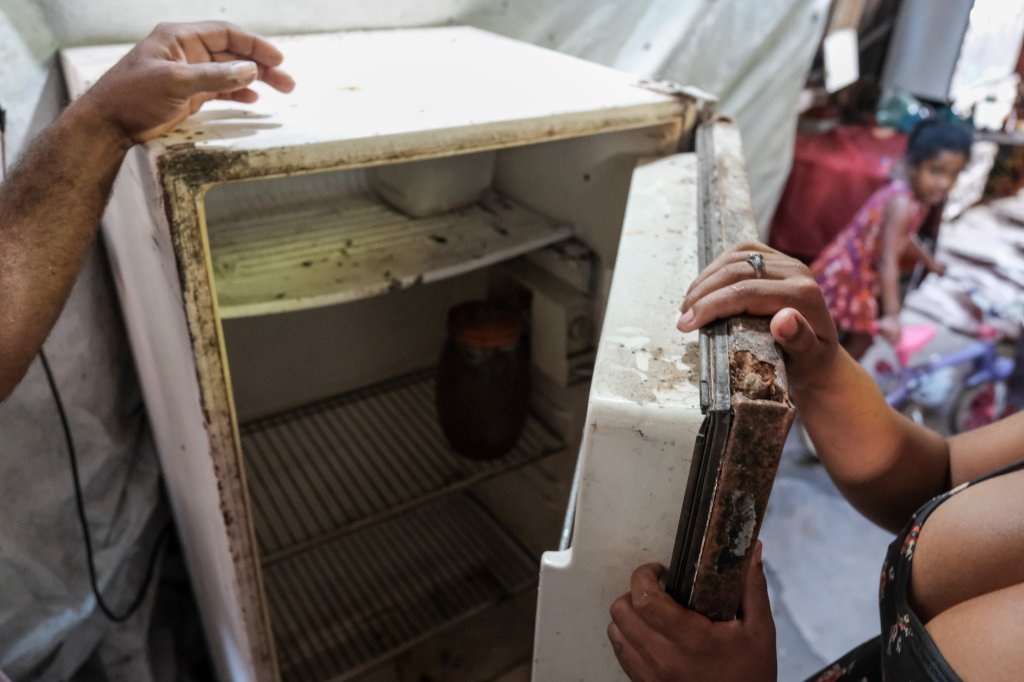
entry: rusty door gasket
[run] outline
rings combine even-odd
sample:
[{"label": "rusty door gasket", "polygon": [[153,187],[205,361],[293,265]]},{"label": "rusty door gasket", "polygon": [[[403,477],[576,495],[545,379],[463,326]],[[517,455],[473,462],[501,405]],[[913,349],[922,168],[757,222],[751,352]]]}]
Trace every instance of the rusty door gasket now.
[{"label": "rusty door gasket", "polygon": [[[672,561],[666,579],[666,588],[677,601],[717,621],[735,618],[740,605],[746,571],[762,521],[788,431],[795,413],[788,394],[788,382],[782,357],[770,333],[767,318],[742,316],[716,321],[700,331],[701,410],[705,415],[696,443],[688,477]],[[700,260],[702,269],[726,248],[757,238],[738,129],[731,120],[718,117],[702,121],[697,130]]]}]

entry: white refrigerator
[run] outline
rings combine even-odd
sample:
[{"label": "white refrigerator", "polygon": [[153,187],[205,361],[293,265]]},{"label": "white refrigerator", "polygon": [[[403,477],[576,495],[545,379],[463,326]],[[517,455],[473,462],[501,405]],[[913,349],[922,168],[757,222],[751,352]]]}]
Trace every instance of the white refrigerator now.
[{"label": "white refrigerator", "polygon": [[[639,563],[670,560],[700,416],[698,336],[674,329],[682,294],[698,270],[696,125],[713,107],[712,98],[668,83],[655,83],[477,29],[444,27],[282,37],[275,40],[299,86],[289,96],[263,89],[255,106],[213,101],[178,128],[132,151],[120,172],[103,231],[167,487],[217,674],[221,680],[417,679],[428,667],[436,679],[614,680],[623,679],[604,635],[610,605]],[[474,463],[453,453],[437,425],[434,374],[451,306],[511,287],[530,291],[531,410],[516,447],[500,459]],[[121,45],[65,50],[62,57],[71,96],[79,96],[129,48]],[[741,169],[733,184],[746,196]]]}]

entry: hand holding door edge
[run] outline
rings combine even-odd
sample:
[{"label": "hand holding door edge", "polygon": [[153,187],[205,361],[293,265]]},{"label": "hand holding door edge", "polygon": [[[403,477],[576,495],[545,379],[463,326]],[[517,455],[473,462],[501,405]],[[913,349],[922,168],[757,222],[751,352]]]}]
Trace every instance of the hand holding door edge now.
[{"label": "hand holding door edge", "polygon": [[[706,307],[687,314],[703,292],[711,293],[720,277],[698,286],[725,265],[736,278],[763,282],[770,278],[766,247],[753,241],[754,226],[738,131],[729,120],[711,119],[700,126],[697,135],[702,265],[706,267],[685,303],[679,329],[689,331],[709,323],[701,332],[701,404],[706,417],[695,447],[672,561],[663,591],[658,581],[662,569],[656,565],[643,566],[634,573],[632,594],[614,602],[608,634],[622,667],[632,679],[678,680],[715,671],[714,679],[775,679],[774,632],[756,538],[794,410],[789,400],[786,372],[766,320],[753,317],[741,304],[728,312]],[[743,598],[744,614],[734,621]],[[637,582],[648,585],[637,597]],[[738,313],[747,315],[709,324]]]}]

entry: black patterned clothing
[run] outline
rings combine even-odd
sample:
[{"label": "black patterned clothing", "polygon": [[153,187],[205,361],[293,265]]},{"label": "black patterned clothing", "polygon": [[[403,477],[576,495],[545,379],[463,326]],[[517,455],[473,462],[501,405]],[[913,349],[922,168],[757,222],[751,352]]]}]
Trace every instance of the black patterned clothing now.
[{"label": "black patterned clothing", "polygon": [[961,678],[953,671],[908,603],[908,594],[915,547],[923,525],[931,512],[950,497],[969,487],[987,479],[1024,468],[1022,461],[971,482],[965,483],[927,502],[915,513],[902,531],[889,546],[881,572],[879,593],[880,603],[881,635],[858,646],[833,663],[809,678],[808,682],[961,682]]}]

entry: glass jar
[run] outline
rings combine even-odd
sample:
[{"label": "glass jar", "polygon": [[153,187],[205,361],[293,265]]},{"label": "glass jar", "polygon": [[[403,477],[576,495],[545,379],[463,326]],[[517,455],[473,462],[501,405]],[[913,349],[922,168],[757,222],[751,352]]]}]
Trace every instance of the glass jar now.
[{"label": "glass jar", "polygon": [[529,358],[524,336],[524,325],[522,313],[488,301],[471,301],[452,308],[448,316],[448,336],[439,361],[436,390],[436,401],[439,419],[444,434],[455,451],[469,458],[481,460],[497,458],[505,454],[515,445],[525,421],[529,397]]}]

